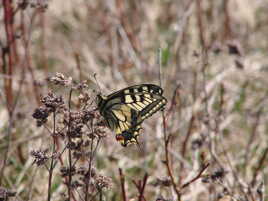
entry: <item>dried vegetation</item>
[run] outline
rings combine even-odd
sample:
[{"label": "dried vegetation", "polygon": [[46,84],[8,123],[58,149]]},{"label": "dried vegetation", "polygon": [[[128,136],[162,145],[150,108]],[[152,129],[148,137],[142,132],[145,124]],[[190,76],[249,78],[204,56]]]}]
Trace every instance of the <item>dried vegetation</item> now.
[{"label": "dried vegetation", "polygon": [[[227,0],[223,1],[207,0],[152,0],[104,0],[94,1],[78,0],[74,1],[22,0],[2,0],[0,7],[0,67],[0,200],[70,200],[99,201],[104,200],[143,201],[209,201],[267,201],[268,156],[268,100],[268,55],[268,2],[264,0]],[[145,121],[140,140],[141,150],[136,146],[122,147],[116,142],[114,134],[106,128],[102,118],[96,109],[94,99],[98,90],[94,80],[95,73],[103,93],[107,94],[133,84],[146,83],[159,84],[159,69],[161,69],[161,84],[168,102],[164,113],[159,112],[151,118]]]}]

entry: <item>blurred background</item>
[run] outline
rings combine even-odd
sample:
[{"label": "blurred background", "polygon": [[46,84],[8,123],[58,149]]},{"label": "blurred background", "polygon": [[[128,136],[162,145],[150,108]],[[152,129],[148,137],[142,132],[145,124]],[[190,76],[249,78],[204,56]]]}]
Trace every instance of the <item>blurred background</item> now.
[{"label": "blurred background", "polygon": [[[114,133],[105,128],[107,136],[101,140],[93,160],[94,169],[107,180],[107,188],[87,200],[148,200],[169,201],[173,200],[196,201],[267,200],[268,154],[268,117],[267,113],[268,83],[268,2],[264,0],[226,0],[222,1],[206,0],[101,0],[97,1],[85,0],[68,1],[36,0],[3,0],[0,6],[0,51],[1,55],[0,94],[0,196],[2,191],[11,200],[47,200],[47,193],[49,173],[46,168],[33,165],[34,158],[30,155],[32,150],[43,148],[51,149],[52,139],[46,127],[37,127],[32,115],[35,109],[41,105],[40,99],[50,91],[68,97],[68,90],[53,87],[47,82],[47,78],[53,76],[58,72],[78,83],[87,80],[89,96],[93,98],[97,89],[93,74],[96,74],[102,93],[109,94],[117,90],[136,84],[147,83],[160,84],[159,75],[161,65],[161,84],[168,102],[164,113],[166,137],[164,137],[161,111],[144,122],[140,138],[141,150],[136,146],[122,147],[115,139]],[[59,169],[56,165],[52,182],[52,200],[63,200],[62,195],[66,190],[63,179],[59,174]],[[74,193],[73,200],[84,200]],[[122,190],[122,178],[124,178],[125,194]],[[120,180],[119,167],[122,172]],[[144,185],[143,191],[138,187]]]}]

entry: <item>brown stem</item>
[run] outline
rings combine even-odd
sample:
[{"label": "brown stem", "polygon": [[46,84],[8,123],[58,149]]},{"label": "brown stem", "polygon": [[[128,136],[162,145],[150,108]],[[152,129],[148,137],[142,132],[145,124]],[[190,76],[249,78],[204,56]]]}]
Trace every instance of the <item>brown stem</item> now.
[{"label": "brown stem", "polygon": [[[53,137],[53,141],[52,154],[51,161],[49,171],[48,187],[48,194],[47,201],[50,201],[51,200],[51,196],[52,192],[51,193],[52,188],[51,190],[52,183],[52,179],[54,167],[54,156],[56,144],[54,139]],[[56,128],[56,114],[54,110],[53,115],[53,133],[55,136]]]},{"label": "brown stem", "polygon": [[225,0],[224,2],[223,0],[223,4],[224,16],[225,17],[224,22],[223,40],[230,39],[232,38],[231,24],[230,20],[231,21],[229,10],[228,8],[229,0]]},{"label": "brown stem", "polygon": [[12,0],[3,0],[4,14],[4,20],[5,30],[7,41],[6,53],[8,56],[8,63],[7,61],[8,66],[3,66],[3,73],[8,75],[4,77],[4,82],[7,107],[9,114],[10,117],[12,112],[13,94],[12,80],[13,72],[13,65],[14,63],[12,51],[12,46],[14,39],[13,20],[13,13]]},{"label": "brown stem", "polygon": [[134,180],[132,181],[138,190],[139,192],[139,197],[138,201],[146,201],[146,200],[143,194],[144,194],[145,187],[147,182],[148,176],[148,174],[146,173],[143,179],[142,185],[140,179],[138,183],[135,181]]},{"label": "brown stem", "polygon": [[256,119],[252,127],[252,131],[250,137],[249,137],[247,145],[245,154],[245,158],[244,167],[247,167],[250,151],[251,146],[256,138],[257,132],[258,134],[257,129],[258,127],[260,122],[260,118],[262,113],[262,108],[261,108],[257,111],[256,118]]},{"label": "brown stem", "polygon": [[126,8],[125,2],[127,1],[120,0],[116,0],[116,5],[117,9],[118,17],[126,33],[129,40],[135,51],[137,51],[139,49],[140,45],[138,42],[138,41],[135,34],[134,35],[132,26],[133,27],[130,23],[128,19],[130,19],[129,18],[125,11],[126,11],[125,6]]},{"label": "brown stem", "polygon": [[208,168],[209,164],[208,162],[201,170],[196,177],[195,177],[181,186],[181,189],[185,188],[190,185],[190,184],[194,182],[201,177],[203,172]]},{"label": "brown stem", "polygon": [[[185,156],[188,142],[192,133],[194,122],[195,118],[193,114],[190,120],[188,129],[185,139],[183,140],[183,144],[181,150],[181,155],[184,159]],[[182,175],[184,168],[184,163],[182,162],[180,162],[180,171],[179,182],[183,181],[182,180]]]},{"label": "brown stem", "polygon": [[[72,162],[72,154],[71,149],[69,146],[68,153],[69,169],[68,182],[68,186],[67,184],[68,190],[68,199],[71,200],[72,190],[72,171],[73,167]],[[71,139],[70,135],[71,131],[71,101],[72,93],[72,89],[71,89],[69,94],[68,107],[69,119],[67,132],[68,134],[68,141],[69,145],[71,143]]]},{"label": "brown stem", "polygon": [[143,196],[144,192],[148,177],[148,174],[146,173],[143,179],[143,184],[141,188],[139,199],[139,201],[143,201],[142,200],[143,197],[144,199],[145,200],[144,196]]},{"label": "brown stem", "polygon": [[171,170],[169,156],[168,145],[170,140],[170,136],[169,135],[165,141],[165,163],[167,170],[169,178],[170,177],[173,188],[176,193],[177,197],[177,200],[180,201],[180,199],[181,195],[179,189],[178,191],[177,185],[175,181],[175,179]]},{"label": "brown stem", "polygon": [[[1,186],[4,173],[8,157],[9,147],[10,147],[11,133],[11,129],[13,125],[13,113],[14,109],[13,104],[13,89],[12,85],[13,67],[14,63],[12,51],[12,45],[14,40],[13,21],[13,15],[12,0],[3,0],[4,16],[4,20],[5,30],[7,41],[7,46],[2,48],[2,71],[5,76],[4,77],[4,90],[6,98],[6,105],[8,112],[9,116],[8,127],[6,135],[7,146],[3,153],[2,153],[4,157],[2,165],[0,172],[0,186]],[[6,58],[6,54],[7,56],[7,61]]]},{"label": "brown stem", "polygon": [[256,180],[257,176],[261,169],[265,167],[265,162],[267,162],[266,160],[268,153],[268,148],[267,146],[263,153],[259,161],[258,160],[258,164],[255,170],[253,175],[253,179],[251,183],[254,185],[256,182]]},{"label": "brown stem", "polygon": [[41,58],[42,64],[44,68],[45,73],[46,71],[46,76],[48,76],[49,71],[47,51],[46,40],[46,32],[47,28],[46,23],[46,17],[45,12],[41,12],[40,15],[40,22],[42,31],[41,32]]},{"label": "brown stem", "polygon": [[[36,102],[39,106],[40,104],[40,95],[39,90],[36,84],[36,81],[34,71],[32,67],[32,59],[30,49],[30,44],[29,42],[31,38],[31,34],[27,35],[28,32],[25,29],[24,17],[24,13],[22,11],[21,14],[21,23],[22,41],[24,46],[25,56],[25,60],[24,64],[29,71],[32,79],[31,78],[33,90],[35,97]],[[32,24],[33,26],[34,20],[35,20],[38,13],[38,11],[35,11],[31,17],[30,28],[31,29]]]},{"label": "brown stem", "polygon": [[199,31],[199,37],[201,45],[203,48],[206,47],[205,36],[204,29],[204,25],[202,15],[202,6],[201,1],[203,0],[197,0],[196,3],[197,15],[197,19]]},{"label": "brown stem", "polygon": [[191,117],[187,133],[185,139],[184,139],[182,147],[181,152],[182,157],[185,157],[187,146],[189,140],[192,132],[195,118],[193,114],[192,117]]},{"label": "brown stem", "polygon": [[123,169],[119,168],[119,172],[121,184],[122,195],[123,197],[123,201],[127,201],[127,199],[125,189],[125,180],[123,172],[122,174],[122,170]]}]

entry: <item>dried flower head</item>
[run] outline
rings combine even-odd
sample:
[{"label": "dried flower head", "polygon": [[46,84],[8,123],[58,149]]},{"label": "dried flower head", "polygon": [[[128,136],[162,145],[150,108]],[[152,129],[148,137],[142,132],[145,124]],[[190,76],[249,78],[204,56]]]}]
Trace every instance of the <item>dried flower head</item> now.
[{"label": "dried flower head", "polygon": [[83,184],[76,180],[74,180],[71,185],[72,190],[73,189],[76,189],[83,186]]},{"label": "dried flower head", "polygon": [[18,6],[23,9],[25,9],[29,6],[28,5],[32,7],[32,8],[36,8],[42,10],[40,11],[45,11],[48,7],[48,0],[19,0],[18,2]]},{"label": "dried flower head", "polygon": [[88,81],[84,80],[86,81],[83,81],[74,86],[75,89],[80,90],[80,91],[88,88],[88,84],[86,82]]},{"label": "dried flower head", "polygon": [[16,194],[16,192],[14,192],[5,188],[1,187],[0,188],[0,200],[3,201],[1,200],[6,201],[7,201],[9,197],[14,197]]},{"label": "dried flower head", "polygon": [[64,104],[64,102],[62,96],[56,96],[54,93],[50,92],[49,91],[48,95],[42,98],[41,101],[48,109],[52,112],[56,111],[56,109],[61,108]]},{"label": "dried flower head", "polygon": [[71,174],[72,176],[75,175],[76,171],[76,168],[74,166],[71,168],[64,166],[63,167],[62,166],[60,170],[62,177],[63,177],[67,176]]},{"label": "dried flower head", "polygon": [[45,150],[38,150],[34,151],[36,150],[31,151],[30,155],[31,153],[31,155],[34,159],[33,164],[36,164],[38,166],[44,165],[49,158],[49,156],[47,156],[48,152],[48,149],[43,149]]},{"label": "dried flower head", "polygon": [[226,171],[222,168],[220,168],[214,172],[211,176],[212,181],[213,180],[216,180],[224,178],[224,177],[227,173],[227,171]]},{"label": "dried flower head", "polygon": [[166,199],[161,195],[159,195],[156,199],[156,201],[172,201],[168,199]]},{"label": "dried flower head", "polygon": [[219,180],[223,179],[224,177],[228,172],[223,169],[224,168],[220,168],[218,169],[214,172],[212,174],[203,176],[202,181],[202,182],[206,183],[213,182],[217,182]]},{"label": "dried flower head", "polygon": [[95,179],[95,184],[97,189],[104,189],[102,190],[109,189],[111,187],[112,183],[112,182],[111,178],[101,175],[98,175]]},{"label": "dried flower head", "polygon": [[37,107],[32,115],[32,117],[36,119],[37,121],[37,126],[39,127],[46,123],[47,121],[47,119],[50,113],[48,109],[43,107],[39,107],[38,109]]},{"label": "dried flower head", "polygon": [[81,119],[82,117],[82,122],[85,124],[89,121],[94,119],[95,117],[96,116],[94,111],[83,110],[82,112],[82,116]]},{"label": "dried flower head", "polygon": [[153,183],[154,186],[164,186],[167,187],[172,185],[170,184],[172,184],[170,179],[168,178],[161,179],[157,178],[156,182]]},{"label": "dried flower head", "polygon": [[194,139],[191,143],[191,146],[192,150],[196,150],[201,148],[204,143],[204,140],[200,138],[196,138],[198,139]]},{"label": "dried flower head", "polygon": [[96,169],[93,165],[90,170],[89,172],[88,167],[84,166],[82,166],[78,168],[77,173],[78,174],[83,176],[88,179],[89,177],[91,178],[95,178],[97,174]]},{"label": "dried flower head", "polygon": [[62,73],[56,73],[56,75],[48,78],[47,79],[48,82],[51,82],[56,85],[69,86],[73,85],[72,84],[72,77],[70,77],[66,78]]}]

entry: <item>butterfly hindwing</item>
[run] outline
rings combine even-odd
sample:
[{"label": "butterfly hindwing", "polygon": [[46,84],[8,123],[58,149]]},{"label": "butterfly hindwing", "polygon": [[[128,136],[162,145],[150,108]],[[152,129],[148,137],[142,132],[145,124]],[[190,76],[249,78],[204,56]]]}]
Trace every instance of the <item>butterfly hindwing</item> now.
[{"label": "butterfly hindwing", "polygon": [[141,124],[144,120],[152,115],[156,112],[164,107],[167,101],[162,95],[163,91],[159,86],[151,84],[140,84],[142,85],[137,85],[120,90],[107,96],[98,95],[98,108],[101,114],[105,119],[108,125],[111,130],[115,131],[116,135],[116,139],[124,146],[130,143],[137,143],[137,138],[141,129]]}]

